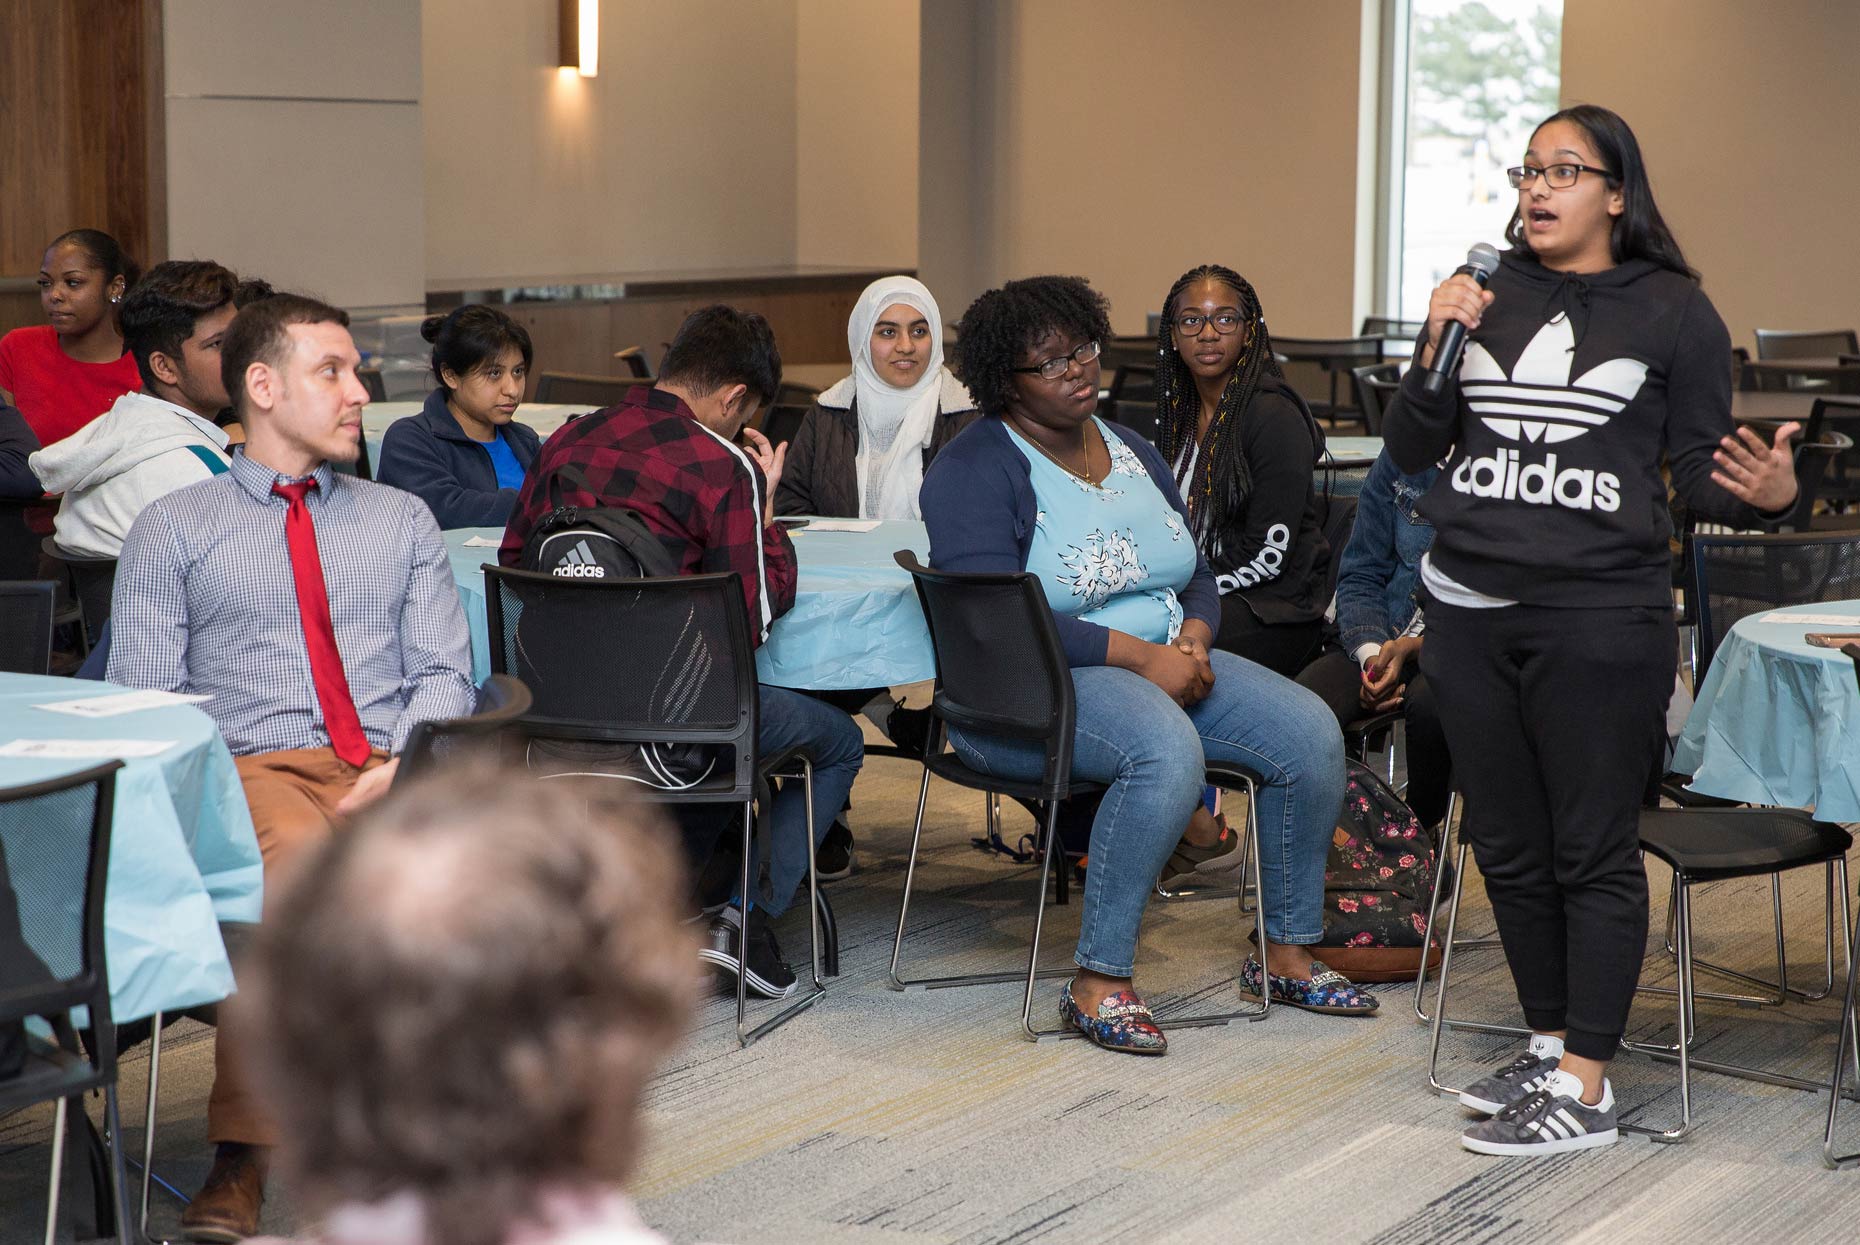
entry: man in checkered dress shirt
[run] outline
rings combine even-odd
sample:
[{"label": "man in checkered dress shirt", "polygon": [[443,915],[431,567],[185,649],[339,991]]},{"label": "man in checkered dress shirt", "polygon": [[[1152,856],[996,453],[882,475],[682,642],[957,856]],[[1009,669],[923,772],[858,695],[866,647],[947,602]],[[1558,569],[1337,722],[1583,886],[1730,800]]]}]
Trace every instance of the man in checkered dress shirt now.
[{"label": "man in checkered dress shirt", "polygon": [[[329,834],[333,822],[385,792],[397,765],[396,755],[418,721],[468,715],[475,705],[467,628],[440,535],[428,507],[411,494],[336,473],[330,463],[356,460],[367,393],[355,373],[359,360],[343,312],[308,299],[283,294],[242,309],[222,341],[222,372],[248,437],[226,473],[169,494],[148,506],[133,524],[122,548],[113,599],[109,680],[124,685],[212,696],[200,707],[215,719],[239,769],[270,887],[280,867]],[[256,1233],[274,1125],[248,1092],[226,1042],[219,1043],[207,1122],[219,1152],[205,1186],[183,1215],[183,1227],[193,1239],[228,1240]],[[340,666],[369,753],[358,766],[336,755],[312,666],[285,523],[290,504],[272,486],[314,480],[303,500],[312,521]]]}]

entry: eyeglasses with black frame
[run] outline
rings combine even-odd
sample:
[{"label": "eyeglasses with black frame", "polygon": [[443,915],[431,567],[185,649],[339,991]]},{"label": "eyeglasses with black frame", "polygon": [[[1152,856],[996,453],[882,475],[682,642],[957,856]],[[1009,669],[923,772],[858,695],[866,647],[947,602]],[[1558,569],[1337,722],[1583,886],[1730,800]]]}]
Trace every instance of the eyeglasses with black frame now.
[{"label": "eyeglasses with black frame", "polygon": [[1222,336],[1231,335],[1241,327],[1242,319],[1237,311],[1222,310],[1209,317],[1197,312],[1182,314],[1175,319],[1174,324],[1176,331],[1187,337],[1194,337],[1199,335],[1204,324],[1212,324],[1217,334]]},{"label": "eyeglasses with black frame", "polygon": [[1581,173],[1591,173],[1607,179],[1614,177],[1608,170],[1580,164],[1563,162],[1541,168],[1527,165],[1512,167],[1506,170],[1512,188],[1523,189],[1530,187],[1542,175],[1551,189],[1566,189],[1576,184]]},{"label": "eyeglasses with black frame", "polygon": [[1082,365],[1090,362],[1099,357],[1101,350],[1101,343],[1095,339],[1082,344],[1069,353],[1044,360],[1034,366],[1009,368],[1011,372],[1040,375],[1045,380],[1057,380],[1065,374],[1071,362],[1076,362]]}]

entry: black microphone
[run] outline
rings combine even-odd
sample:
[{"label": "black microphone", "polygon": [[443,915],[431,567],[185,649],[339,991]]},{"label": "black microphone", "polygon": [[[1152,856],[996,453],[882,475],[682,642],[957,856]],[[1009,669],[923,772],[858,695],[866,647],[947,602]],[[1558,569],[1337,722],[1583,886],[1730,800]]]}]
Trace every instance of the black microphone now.
[{"label": "black microphone", "polygon": [[[1424,395],[1434,398],[1441,393],[1449,376],[1457,370],[1467,331],[1466,326],[1457,320],[1448,321],[1423,386]],[[1498,251],[1488,243],[1477,243],[1469,250],[1466,264],[1456,270],[1455,275],[1470,275],[1482,289],[1501,263]]]}]

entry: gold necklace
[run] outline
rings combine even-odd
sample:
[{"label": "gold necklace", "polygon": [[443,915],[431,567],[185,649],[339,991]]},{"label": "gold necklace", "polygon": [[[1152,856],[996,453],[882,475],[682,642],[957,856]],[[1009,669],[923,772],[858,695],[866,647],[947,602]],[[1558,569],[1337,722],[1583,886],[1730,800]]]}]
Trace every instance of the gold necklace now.
[{"label": "gold necklace", "polygon": [[1090,475],[1091,465],[1091,446],[1088,432],[1082,439],[1085,462],[1084,471],[1073,467],[1061,459],[1036,439],[1022,432],[1024,438],[1050,460],[1072,476],[1088,484],[1095,484]]}]

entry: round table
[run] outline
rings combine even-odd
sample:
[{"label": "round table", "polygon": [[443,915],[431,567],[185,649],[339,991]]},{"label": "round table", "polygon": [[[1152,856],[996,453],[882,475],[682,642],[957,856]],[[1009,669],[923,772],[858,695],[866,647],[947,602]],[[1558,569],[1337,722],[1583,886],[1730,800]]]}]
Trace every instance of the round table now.
[{"label": "round table", "polygon": [[[402,401],[380,401],[371,403],[363,409],[362,425],[370,465],[378,465],[384,436],[388,426],[397,420],[420,413],[424,402]],[[525,403],[518,408],[514,421],[531,427],[545,440],[574,415],[587,413],[594,408],[589,405]]]},{"label": "round table", "polygon": [[1769,610],[1738,620],[1719,644],[1676,747],[1673,769],[1694,775],[1690,788],[1703,794],[1755,804],[1814,809],[1819,819],[1838,822],[1860,821],[1860,691],[1852,661],[1843,651],[1807,645],[1802,637],[1809,632],[1860,632],[1860,622],[1841,624],[1765,621],[1772,615],[1838,615],[1860,620],[1860,601],[1840,601]]},{"label": "round table", "polygon": [[[262,861],[237,771],[212,719],[192,705],[165,706],[104,718],[82,718],[36,708],[43,703],[114,694],[128,689],[93,681],[0,673],[0,739],[119,740],[173,740],[173,746],[150,758],[128,758],[117,773],[105,912],[105,950],[114,1019],[119,1022],[221,1000],[233,992],[233,977],[219,930],[219,922],[257,922],[262,901]],[[90,768],[104,758],[64,759],[0,757],[0,785],[14,786]]]},{"label": "round table", "polygon": [[[830,531],[812,525],[838,520],[817,520],[791,533],[799,570],[795,605],[774,623],[768,640],[757,651],[758,678],[771,685],[810,690],[842,690],[895,686],[934,678],[934,661],[927,628],[910,576],[893,561],[894,550],[908,549],[927,560],[929,538],[922,522],[886,521],[867,531]],[[502,529],[459,529],[443,533],[471,633],[474,677],[481,682],[490,672],[483,564],[497,562],[497,548],[467,545],[468,540],[499,541]]]},{"label": "round table", "polygon": [[1383,450],[1383,439],[1378,436],[1340,436],[1327,434],[1325,441],[1327,454],[1334,460],[1351,460],[1366,459],[1372,462]]}]

